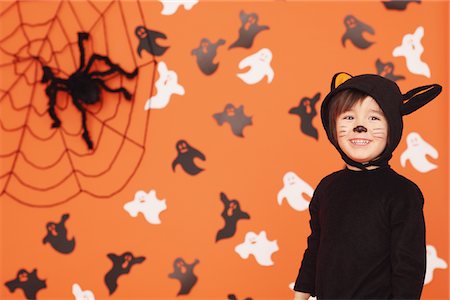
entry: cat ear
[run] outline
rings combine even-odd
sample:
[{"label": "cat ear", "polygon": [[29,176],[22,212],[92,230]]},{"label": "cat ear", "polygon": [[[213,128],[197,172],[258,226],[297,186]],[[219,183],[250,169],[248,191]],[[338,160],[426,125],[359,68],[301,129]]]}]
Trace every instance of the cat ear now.
[{"label": "cat ear", "polygon": [[349,74],[344,72],[341,72],[337,73],[333,76],[331,84],[331,91],[332,91],[338,87],[340,85],[349,79],[353,77]]},{"label": "cat ear", "polygon": [[404,102],[401,106],[401,115],[407,115],[415,111],[425,105],[436,97],[440,94],[442,90],[442,86],[435,84],[430,85],[422,86],[411,90],[404,94],[403,95],[403,102]]}]

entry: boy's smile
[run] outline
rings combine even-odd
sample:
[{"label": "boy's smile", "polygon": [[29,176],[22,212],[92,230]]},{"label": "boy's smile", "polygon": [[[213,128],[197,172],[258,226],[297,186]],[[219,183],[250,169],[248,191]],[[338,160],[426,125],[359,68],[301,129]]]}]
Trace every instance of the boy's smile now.
[{"label": "boy's smile", "polygon": [[385,117],[381,109],[377,103],[372,97],[368,96],[355,104],[350,110],[339,115],[336,120],[337,139],[339,146],[349,158],[357,162],[364,163],[368,162],[378,157],[382,153],[386,146],[387,142],[388,125]]},{"label": "boy's smile", "polygon": [[353,145],[360,146],[364,146],[370,143],[371,141],[372,140],[364,139],[350,139],[350,141]]}]

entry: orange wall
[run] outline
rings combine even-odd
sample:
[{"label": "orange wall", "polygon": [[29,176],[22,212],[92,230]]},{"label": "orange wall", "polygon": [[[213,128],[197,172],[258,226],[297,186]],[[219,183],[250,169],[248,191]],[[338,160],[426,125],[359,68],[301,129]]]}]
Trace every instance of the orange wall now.
[{"label": "orange wall", "polygon": [[[311,123],[318,131],[318,140],[300,131],[300,117],[287,113],[304,98],[320,93],[317,110],[328,91],[332,75],[340,70],[353,74],[376,73],[375,60],[394,63],[396,74],[406,78],[397,82],[403,92],[422,85],[438,83],[443,86],[443,93],[424,108],[405,118],[404,135],[391,161],[392,167],[419,185],[425,197],[427,244],[434,245],[440,258],[449,263],[448,74],[448,2],[423,1],[409,4],[404,11],[389,10],[379,1],[344,2],[224,1],[201,1],[189,10],[180,7],[174,15],[161,15],[161,2],[142,1],[1,2],[0,55],[1,172],[0,176],[1,246],[0,299],[24,299],[21,289],[11,293],[3,283],[14,279],[20,269],[37,270],[38,277],[46,281],[47,288],[37,292],[38,299],[71,299],[73,283],[93,292],[98,299],[175,298],[181,284],[170,276],[175,258],[181,257],[189,264],[199,260],[193,271],[199,279],[186,298],[223,299],[234,293],[238,299],[288,299],[293,295],[288,285],[295,280],[309,232],[307,211],[295,211],[284,198],[282,205],[277,204],[277,194],[283,187],[283,176],[291,170],[314,189],[322,177],[342,167],[343,163],[327,139],[318,114]],[[134,97],[130,103],[117,93],[102,92],[102,102],[88,107],[87,124],[94,143],[94,150],[89,152],[81,136],[80,114],[65,91],[59,92],[56,110],[62,121],[60,129],[52,129],[47,107],[46,85],[41,82],[43,65],[50,66],[59,78],[68,78],[79,66],[77,34],[86,30],[91,34],[86,43],[86,59],[94,52],[108,57],[128,72],[138,67],[139,73],[133,80],[117,75],[104,81],[111,87],[125,86]],[[392,57],[393,49],[400,45],[405,34],[412,33],[420,26],[424,28],[422,59],[431,69],[431,78],[409,71],[404,57]],[[415,131],[438,151],[439,158],[427,158],[438,167],[424,174],[409,163],[402,167],[399,156],[407,149],[406,135]],[[260,266],[252,255],[244,260],[234,250],[251,230],[256,233],[264,230],[269,240],[276,240],[280,249],[272,254],[273,266]],[[160,77],[155,65],[162,62],[176,73],[185,95],[173,95],[165,108],[144,110],[147,99],[157,93],[153,83]],[[239,62],[263,48],[271,49],[274,78],[269,84],[267,77],[251,86],[239,78]],[[150,224],[141,213],[133,219],[123,207],[139,191],[155,190],[158,198],[166,200],[167,209],[160,213],[161,224]],[[147,259],[133,266],[130,273],[119,278],[117,289],[110,297],[103,278],[112,266],[108,253],[120,255],[127,251]],[[215,242],[216,234],[223,227],[221,193],[239,201],[242,210],[250,215],[250,220],[239,220],[234,236]],[[66,224],[69,239],[75,237],[75,249],[69,254],[62,254],[43,242],[48,222],[59,222],[63,214],[70,214]],[[238,38],[240,10],[259,15],[258,23],[270,28],[257,34],[251,48],[227,48]],[[212,75],[201,72],[191,51],[198,47],[202,38],[226,40],[213,60],[220,65]],[[172,163],[177,155],[175,144],[182,138],[205,155],[206,160],[194,160],[204,171],[194,176],[188,174],[178,165],[173,172]],[[245,127],[242,138],[234,135],[226,122],[220,127],[212,115],[222,112],[227,103],[244,107],[245,114],[252,117],[252,125]],[[364,33],[362,38],[374,42],[368,49],[358,49],[348,39],[344,48],[340,40],[345,33],[344,18],[351,14],[374,29],[374,34]],[[139,57],[135,28],[141,25],[167,35],[157,43],[170,48],[161,56],[153,56],[144,50]],[[449,299],[448,269],[435,269],[433,280],[424,287],[423,299]],[[92,69],[106,68],[101,62]]]}]

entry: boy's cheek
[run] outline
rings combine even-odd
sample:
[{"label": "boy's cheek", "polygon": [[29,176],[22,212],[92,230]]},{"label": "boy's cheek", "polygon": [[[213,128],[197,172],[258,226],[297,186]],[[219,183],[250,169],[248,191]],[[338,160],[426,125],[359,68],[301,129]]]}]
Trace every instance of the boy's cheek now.
[{"label": "boy's cheek", "polygon": [[340,136],[347,135],[352,127],[347,124],[343,124],[338,122],[336,125],[336,136]]}]

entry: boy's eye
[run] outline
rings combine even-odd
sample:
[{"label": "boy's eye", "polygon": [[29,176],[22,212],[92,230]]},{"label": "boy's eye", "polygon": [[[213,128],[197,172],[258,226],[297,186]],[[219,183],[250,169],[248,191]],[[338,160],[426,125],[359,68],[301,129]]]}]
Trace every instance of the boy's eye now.
[{"label": "boy's eye", "polygon": [[348,120],[352,120],[355,118],[352,116],[347,115],[343,117],[343,119]]},{"label": "boy's eye", "polygon": [[372,121],[379,120],[381,119],[375,116],[371,116],[370,119]]}]

